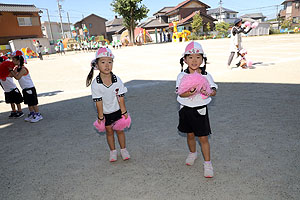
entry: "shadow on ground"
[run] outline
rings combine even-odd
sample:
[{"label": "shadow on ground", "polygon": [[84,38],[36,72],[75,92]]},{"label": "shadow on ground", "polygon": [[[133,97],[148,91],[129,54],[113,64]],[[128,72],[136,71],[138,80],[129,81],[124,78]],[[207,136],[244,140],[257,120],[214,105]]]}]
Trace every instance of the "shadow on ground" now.
[{"label": "shadow on ground", "polygon": [[96,110],[89,96],[57,102],[39,106],[45,120],[35,124],[26,123],[21,119],[8,119],[9,112],[0,113],[0,156],[1,160],[0,185],[0,199],[148,199],[200,199],[237,199],[297,199],[299,195],[300,166],[299,123],[300,85],[257,83],[219,83],[218,95],[208,107],[213,134],[210,140],[215,171],[215,176],[212,180],[203,178],[202,160],[200,156],[193,167],[186,167],[184,163],[188,151],[184,137],[179,136],[176,128],[178,120],[177,112],[178,108],[174,91],[175,81],[134,81],[125,83],[129,90],[126,96],[126,104],[132,118],[132,126],[127,135],[127,145],[133,159],[126,162],[120,160],[112,164],[107,161],[109,154],[105,136],[98,135],[92,124],[96,117]]}]

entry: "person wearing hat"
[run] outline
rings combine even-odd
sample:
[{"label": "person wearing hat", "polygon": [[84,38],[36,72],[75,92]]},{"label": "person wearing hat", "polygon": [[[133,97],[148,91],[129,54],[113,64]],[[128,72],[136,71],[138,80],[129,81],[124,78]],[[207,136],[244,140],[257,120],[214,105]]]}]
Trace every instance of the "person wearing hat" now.
[{"label": "person wearing hat", "polygon": [[[206,78],[208,82],[211,89],[211,94],[202,89],[201,93],[206,95],[206,98],[202,98],[201,94],[196,93],[196,88],[192,85],[197,85],[197,83],[192,83],[190,89],[184,93],[178,94],[177,99],[180,105],[179,116],[179,122],[178,129],[179,131],[187,134],[187,143],[190,151],[186,160],[186,165],[192,166],[197,157],[196,145],[196,141],[195,137],[198,137],[201,144],[201,148],[202,154],[204,158],[204,177],[209,178],[213,178],[213,169],[210,156],[210,145],[208,140],[208,136],[211,132],[208,115],[208,110],[207,106],[212,100],[210,96],[215,96],[218,86],[214,82],[212,76],[206,72],[206,63],[207,59],[202,47],[199,43],[193,41],[188,44],[185,49],[183,56],[180,60],[181,68],[181,73],[178,75],[176,83],[176,92],[180,87],[186,75],[197,73],[201,75]],[[184,71],[183,68],[185,62],[188,66]]]},{"label": "person wearing hat", "polygon": [[[9,118],[19,118],[24,116],[24,115],[21,108],[21,102],[23,102],[23,98],[19,90],[15,84],[13,80],[13,78],[8,76],[9,77],[1,77],[0,81],[0,85],[3,89],[4,91],[5,101],[6,103],[11,105],[11,109],[12,109],[11,113],[9,116]],[[1,56],[0,59],[0,67],[2,70],[2,67],[8,69],[10,66],[10,68],[14,68],[14,64],[10,61],[9,61],[7,57],[3,56]],[[17,111],[16,109],[17,106]]]},{"label": "person wearing hat", "polygon": [[22,89],[23,96],[24,100],[24,104],[28,105],[29,112],[28,117],[25,118],[25,121],[28,122],[35,123],[43,119],[43,117],[39,111],[38,105],[38,101],[36,89],[34,85],[28,70],[24,65],[24,63],[27,63],[25,59],[25,57],[22,51],[18,50],[16,50],[12,55],[13,57],[12,62],[18,66],[13,69],[14,68],[10,68],[9,67],[11,76],[18,80],[19,84]]},{"label": "person wearing hat", "polygon": [[242,19],[239,18],[234,21],[234,25],[231,30],[231,41],[230,54],[227,65],[228,69],[232,69],[231,68],[230,66],[236,52],[238,56],[239,55],[238,51],[242,49],[242,33],[246,34],[250,32],[252,29],[250,26],[248,30],[247,31],[245,26],[244,28],[242,25]]},{"label": "person wearing hat", "polygon": [[[115,146],[114,131],[113,127],[116,121],[120,120],[123,117],[128,118],[127,110],[125,105],[125,101],[124,97],[127,90],[120,78],[112,73],[113,62],[114,56],[109,48],[101,48],[97,50],[95,58],[91,64],[91,70],[87,77],[86,86],[91,85],[92,94],[92,98],[96,105],[98,116],[98,124],[105,123],[106,134],[107,142],[109,146],[110,150],[110,156],[109,161],[112,162],[117,161],[117,151]],[[125,134],[123,130],[115,130],[116,132],[121,150],[121,155],[123,160],[127,160],[131,158],[126,148],[125,138]],[[93,74],[93,70],[99,70],[100,72],[92,82]]]}]

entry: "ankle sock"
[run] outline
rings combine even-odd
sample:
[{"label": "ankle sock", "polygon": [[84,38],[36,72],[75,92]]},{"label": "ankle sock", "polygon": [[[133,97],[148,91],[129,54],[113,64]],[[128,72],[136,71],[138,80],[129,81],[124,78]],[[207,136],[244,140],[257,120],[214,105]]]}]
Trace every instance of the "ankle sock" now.
[{"label": "ankle sock", "polygon": [[212,164],[211,161],[206,161],[203,163],[208,164]]}]

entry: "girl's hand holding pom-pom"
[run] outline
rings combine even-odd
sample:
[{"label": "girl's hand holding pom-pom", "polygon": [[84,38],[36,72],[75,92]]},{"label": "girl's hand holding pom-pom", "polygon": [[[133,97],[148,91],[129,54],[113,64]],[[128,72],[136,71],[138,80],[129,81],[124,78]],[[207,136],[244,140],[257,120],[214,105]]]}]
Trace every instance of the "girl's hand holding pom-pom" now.
[{"label": "girl's hand holding pom-pom", "polygon": [[105,120],[101,120],[100,119],[96,120],[93,124],[96,129],[100,132],[105,132],[106,131],[105,126]]},{"label": "girl's hand holding pom-pom", "polygon": [[129,128],[131,124],[131,119],[130,114],[129,116],[127,112],[126,114],[123,114],[121,119],[120,119],[113,124],[112,126],[113,130],[124,130],[125,128]]},{"label": "girl's hand holding pom-pom", "polygon": [[251,25],[251,29],[252,27],[253,29],[257,27],[258,26],[258,22],[255,22]]},{"label": "girl's hand holding pom-pom", "polygon": [[250,27],[251,25],[252,24],[248,21],[247,21],[243,24],[247,27]]}]

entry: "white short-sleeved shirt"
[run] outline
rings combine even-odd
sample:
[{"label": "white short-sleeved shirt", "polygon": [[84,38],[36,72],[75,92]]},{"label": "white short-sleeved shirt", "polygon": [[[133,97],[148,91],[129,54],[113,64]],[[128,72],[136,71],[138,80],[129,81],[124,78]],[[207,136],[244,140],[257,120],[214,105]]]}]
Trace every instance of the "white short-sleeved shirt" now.
[{"label": "white short-sleeved shirt", "polygon": [[91,85],[92,94],[92,98],[94,102],[101,101],[103,101],[103,113],[105,114],[109,114],[114,112],[120,109],[120,107],[118,101],[118,97],[120,97],[124,96],[127,91],[127,89],[124,85],[120,78],[113,74],[112,75],[112,84],[109,86],[104,85],[102,80],[99,74],[93,81]]},{"label": "white short-sleeved shirt", "polygon": [[[211,97],[207,97],[206,99],[203,99],[200,94],[197,94],[191,98],[186,97],[184,98],[179,96],[178,94],[177,99],[177,100],[182,106],[195,107],[206,105],[210,103],[211,101]],[[177,90],[184,75],[189,74],[189,70],[187,69],[186,69],[177,76],[176,86],[176,90]],[[208,81],[211,88],[213,88],[213,87],[217,89],[218,88],[217,84],[215,84],[213,79],[211,75],[208,73],[205,74],[207,75],[203,75]]]},{"label": "white short-sleeved shirt", "polygon": [[16,87],[15,83],[14,82],[12,77],[6,77],[6,80],[4,81],[0,79],[0,82],[3,87],[3,88],[5,92],[9,92],[15,89]]}]

